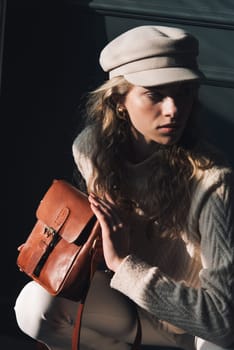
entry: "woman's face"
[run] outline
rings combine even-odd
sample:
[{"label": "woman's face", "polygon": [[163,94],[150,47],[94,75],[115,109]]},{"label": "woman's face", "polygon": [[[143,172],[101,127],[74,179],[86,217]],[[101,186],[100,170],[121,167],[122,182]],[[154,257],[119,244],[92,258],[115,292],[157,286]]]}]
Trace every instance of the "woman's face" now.
[{"label": "woman's face", "polygon": [[130,90],[125,97],[123,104],[127,110],[132,126],[134,138],[139,140],[143,138],[146,143],[156,142],[163,145],[170,145],[178,142],[183,132],[192,109],[195,97],[197,94],[197,88],[195,84],[187,82],[167,85],[163,86],[146,88],[134,85]]}]

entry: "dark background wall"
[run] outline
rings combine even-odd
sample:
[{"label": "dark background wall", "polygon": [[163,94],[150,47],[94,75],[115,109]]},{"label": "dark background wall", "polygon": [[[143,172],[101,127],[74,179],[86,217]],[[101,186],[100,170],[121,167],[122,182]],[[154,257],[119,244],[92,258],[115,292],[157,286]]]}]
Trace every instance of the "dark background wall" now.
[{"label": "dark background wall", "polygon": [[74,1],[50,1],[8,0],[6,10],[2,70],[1,105],[1,215],[2,239],[0,261],[2,269],[1,279],[4,286],[0,290],[0,303],[4,322],[2,332],[16,331],[13,310],[14,301],[22,286],[28,281],[27,277],[18,271],[16,264],[17,248],[27,237],[35,221],[35,210],[42,196],[54,178],[64,178],[71,181],[74,167],[71,151],[72,142],[81,125],[79,106],[84,93],[103,81],[106,77],[97,64],[100,50],[108,41],[124,31],[137,25],[152,24],[178,26],[186,28],[198,37],[201,47],[200,64],[208,79],[201,89],[201,98],[204,108],[201,117],[203,126],[211,138],[226,154],[234,165],[233,137],[234,125],[233,105],[234,97],[234,6],[231,1],[177,1],[151,0],[121,1],[114,0]]},{"label": "dark background wall", "polygon": [[2,289],[0,289],[2,314],[2,332],[10,332],[15,329],[13,307],[16,296],[24,284],[28,280],[16,267],[17,247],[25,240],[35,221],[35,211],[41,197],[54,178],[71,178],[73,166],[71,156],[71,144],[73,136],[72,117],[72,105],[66,109],[66,95],[70,95],[68,90],[65,94],[64,61],[64,32],[65,24],[64,7],[58,1],[55,6],[49,1],[24,1],[11,0],[7,2],[5,24],[2,76],[1,107],[1,209],[1,224],[2,240],[0,257]]}]

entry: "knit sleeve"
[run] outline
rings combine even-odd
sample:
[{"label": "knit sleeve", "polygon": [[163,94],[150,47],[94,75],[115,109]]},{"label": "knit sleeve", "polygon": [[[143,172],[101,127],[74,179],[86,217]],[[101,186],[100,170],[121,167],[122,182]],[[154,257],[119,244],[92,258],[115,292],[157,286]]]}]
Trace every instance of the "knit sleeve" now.
[{"label": "knit sleeve", "polygon": [[94,169],[91,160],[91,156],[92,148],[95,146],[93,145],[92,132],[91,127],[86,127],[76,138],[73,143],[72,148],[73,157],[77,168],[86,182],[86,186],[90,189],[92,188],[92,184],[94,180],[95,175],[94,174]]},{"label": "knit sleeve", "polygon": [[198,224],[201,237],[202,269],[200,273],[200,288],[189,287],[183,282],[176,282],[160,271],[158,267],[151,266],[130,254],[121,264],[112,279],[111,286],[126,295],[140,306],[160,319],[168,322],[184,330],[190,334],[197,336],[221,346],[227,347],[234,343],[234,217],[233,184],[228,175],[214,190],[206,194],[206,198],[200,211]]}]

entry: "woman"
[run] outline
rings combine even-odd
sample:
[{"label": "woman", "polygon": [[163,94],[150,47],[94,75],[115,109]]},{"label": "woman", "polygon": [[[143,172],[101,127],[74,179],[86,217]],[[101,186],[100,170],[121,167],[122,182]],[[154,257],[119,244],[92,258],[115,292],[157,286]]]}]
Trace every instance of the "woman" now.
[{"label": "woman", "polygon": [[[105,262],[110,272],[100,271],[96,273],[88,295],[83,321],[81,337],[82,349],[124,350],[131,348],[136,329],[136,311],[141,319],[143,344],[179,347],[183,349],[219,350],[224,349],[234,349],[234,273],[233,172],[219,153],[203,141],[196,126],[198,107],[198,88],[203,75],[197,68],[198,42],[192,35],[181,29],[158,26],[140,26],[126,32],[109,43],[101,52],[100,63],[104,71],[109,72],[110,79],[91,94],[87,104],[87,125],[74,141],[73,152],[75,162],[86,183],[90,204],[101,225]],[[70,349],[72,326],[77,307],[76,303],[60,298],[55,298],[31,281],[22,291],[17,300],[15,309],[19,327],[27,334],[46,343],[51,350]]]}]

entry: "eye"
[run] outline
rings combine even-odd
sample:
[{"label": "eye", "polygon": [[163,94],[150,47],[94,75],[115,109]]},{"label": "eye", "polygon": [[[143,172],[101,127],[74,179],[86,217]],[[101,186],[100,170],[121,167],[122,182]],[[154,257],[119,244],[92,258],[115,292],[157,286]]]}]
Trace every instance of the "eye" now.
[{"label": "eye", "polygon": [[162,100],[164,98],[163,94],[156,90],[148,90],[146,93],[146,94],[149,98],[150,100],[154,102],[158,102]]}]

